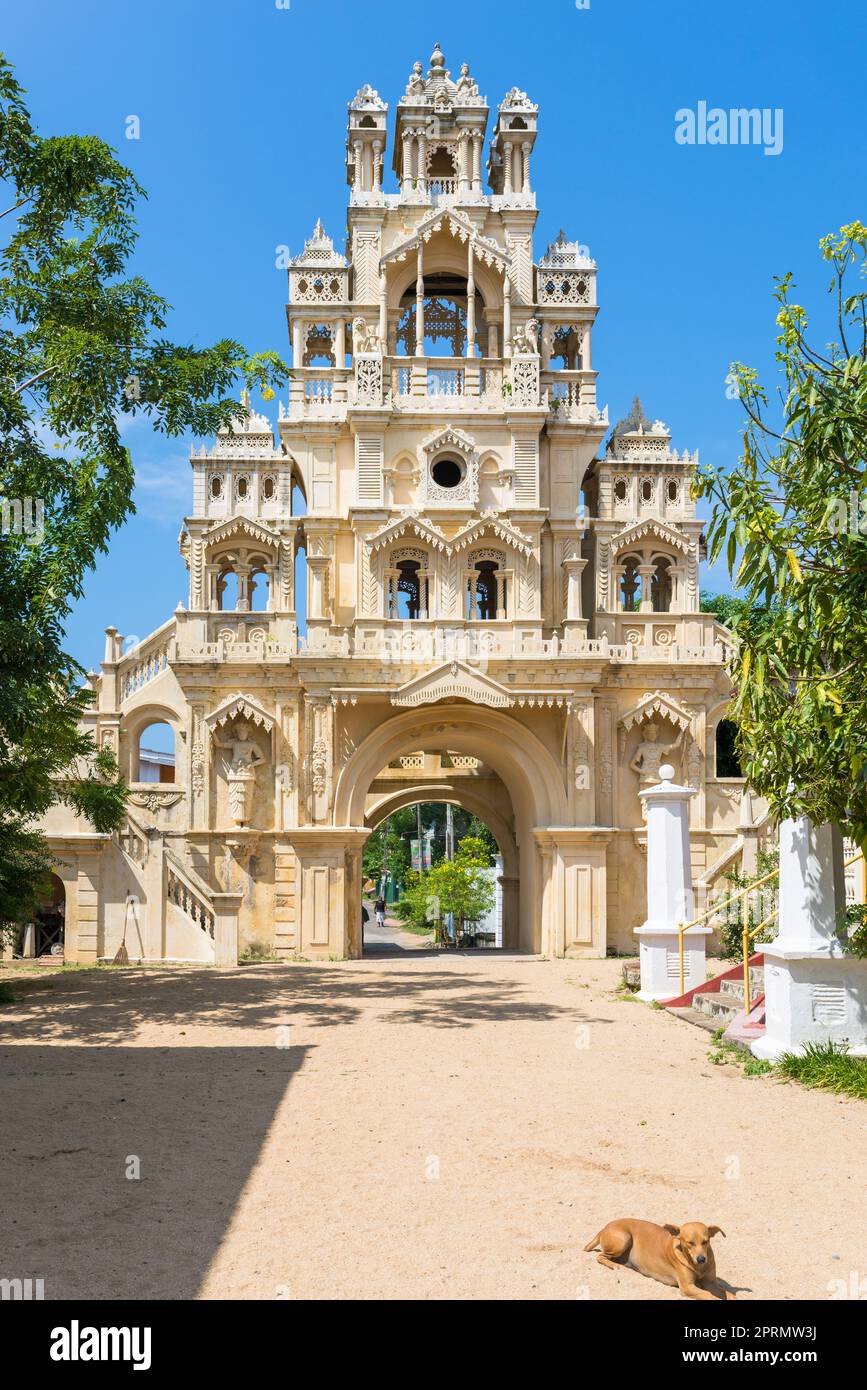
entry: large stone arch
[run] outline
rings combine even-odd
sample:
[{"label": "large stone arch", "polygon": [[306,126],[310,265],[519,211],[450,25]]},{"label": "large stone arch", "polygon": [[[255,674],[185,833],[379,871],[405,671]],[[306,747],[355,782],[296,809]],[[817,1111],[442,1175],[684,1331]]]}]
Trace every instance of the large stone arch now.
[{"label": "large stone arch", "polygon": [[[519,928],[516,946],[531,953],[551,948],[551,923],[542,919],[553,910],[550,896],[543,893],[551,849],[539,846],[536,832],[568,824],[567,800],[561,768],[543,743],[528,728],[513,717],[484,706],[453,704],[432,706],[422,713],[414,709],[382,722],[366,736],[341,770],[335,790],[333,825],[350,831],[367,828],[366,805],[369,787],[381,769],[398,757],[422,746],[429,751],[466,753],[480,759],[497,773],[509,792],[512,804],[519,869]],[[347,915],[348,955],[358,954],[353,916]],[[349,877],[358,880],[360,868],[354,864]]]}]

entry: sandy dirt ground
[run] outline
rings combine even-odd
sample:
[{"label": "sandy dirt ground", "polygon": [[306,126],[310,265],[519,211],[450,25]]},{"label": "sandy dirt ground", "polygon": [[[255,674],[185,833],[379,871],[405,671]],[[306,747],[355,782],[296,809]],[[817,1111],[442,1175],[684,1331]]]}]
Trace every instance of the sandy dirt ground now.
[{"label": "sandy dirt ground", "polygon": [[865,1271],[864,1105],[708,1063],[709,1035],[616,993],[620,963],[552,961],[469,952],[457,956],[412,950],[353,962],[251,966],[234,972],[190,968],[72,973],[0,1010],[2,1129],[0,1276],[44,1278],[47,1298],[678,1298],[677,1294],[628,1270],[605,1270],[582,1248],[605,1222],[619,1216],[717,1223],[728,1233],[715,1241],[718,1271],[746,1299],[828,1298],[832,1282]]}]

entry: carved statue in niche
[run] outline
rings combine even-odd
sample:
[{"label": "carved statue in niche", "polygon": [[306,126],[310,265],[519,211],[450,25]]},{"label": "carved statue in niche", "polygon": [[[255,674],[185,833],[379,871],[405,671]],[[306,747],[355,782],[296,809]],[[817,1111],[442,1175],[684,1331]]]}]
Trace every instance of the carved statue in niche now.
[{"label": "carved statue in niche", "polygon": [[630,766],[631,770],[639,774],[639,790],[641,790],[660,781],[659,769],[668,756],[676,750],[682,741],[683,735],[681,730],[673,742],[666,744],[659,743],[660,726],[652,722],[646,725],[644,738],[639,744]]},{"label": "carved statue in niche", "polygon": [[703,758],[701,750],[695,739],[691,739],[686,755],[687,779],[687,785],[697,790],[701,788],[701,773]]},{"label": "carved statue in niche", "polygon": [[223,758],[224,773],[227,782],[230,814],[234,823],[239,826],[247,826],[251,821],[256,781],[256,768],[266,761],[258,745],[250,738],[251,726],[243,721],[236,721],[234,728],[234,735],[222,740],[214,731],[212,736],[215,746],[226,751],[229,755]]}]

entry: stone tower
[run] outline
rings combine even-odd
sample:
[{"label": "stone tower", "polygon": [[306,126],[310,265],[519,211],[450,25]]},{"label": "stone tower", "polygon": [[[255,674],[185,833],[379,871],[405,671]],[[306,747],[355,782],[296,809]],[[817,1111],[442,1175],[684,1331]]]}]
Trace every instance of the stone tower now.
[{"label": "stone tower", "polygon": [[[516,86],[498,104],[485,156],[490,110],[467,64],[453,77],[438,45],[426,69],[416,62],[394,113],[369,85],[348,103],[346,165],[349,195],[345,252],[318,225],[287,269],[291,380],[275,426],[249,406],[243,424],[193,452],[193,504],[180,538],[189,573],[189,603],[129,653],[110,629],[92,724],[132,782],[129,828],[121,839],[82,846],[98,921],[69,952],[113,954],[130,892],[143,901],[144,955],[228,959],[254,938],[280,954],[359,955],[362,844],[389,811],[417,800],[453,800],[490,824],[502,852],[505,945],[557,955],[601,954],[611,942],[625,949],[644,914],[643,825],[638,790],[656,775],[661,749],[698,791],[692,803],[695,875],[707,875],[736,842],[740,779],[716,777],[714,736],[728,697],[724,629],[699,608],[700,531],[689,486],[698,456],[671,450],[668,429],[636,407],[612,432],[597,400],[591,343],[597,311],[597,264],[565,234],[534,258],[536,105]],[[176,731],[175,782],[144,782],[143,730],[160,717]],[[67,853],[72,824],[50,827]],[[390,137],[392,181],[384,175]]]}]

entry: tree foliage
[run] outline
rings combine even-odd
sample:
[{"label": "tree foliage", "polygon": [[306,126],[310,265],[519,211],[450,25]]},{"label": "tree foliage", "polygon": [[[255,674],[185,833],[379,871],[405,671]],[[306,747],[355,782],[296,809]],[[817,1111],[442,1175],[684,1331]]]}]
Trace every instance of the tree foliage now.
[{"label": "tree foliage", "polygon": [[102,833],[115,829],[122,820],[125,790],[113,760],[81,725],[92,700],[82,669],[64,649],[64,623],[97,557],[132,510],[134,467],[120,436],[124,417],[143,415],[165,435],[209,434],[242,415],[233,391],[239,381],[259,385],[266,397],[286,372],[276,353],[248,356],[242,345],[228,338],[208,347],[173,343],[163,335],[170,306],[141,277],[125,273],[136,242],[134,209],[144,191],[107,145],[89,135],[39,138],[10,64],[0,54],[0,232],[6,232],[0,251],[0,490],[3,523],[0,541],[0,929],[32,909],[51,858],[35,823],[55,801],[64,800]]},{"label": "tree foliage", "polygon": [[792,300],[793,282],[789,273],[777,282],[777,357],[782,377],[779,411],[773,412],[755,371],[737,362],[731,372],[747,415],[741,458],[734,469],[705,469],[697,484],[698,495],[711,498],[710,559],[724,556],[740,590],[743,607],[736,617],[737,656],[732,671],[736,686],[733,714],[739,725],[739,751],[746,776],[778,815],[809,814],[816,822],[837,822],[862,845],[867,839],[867,537],[867,295],[857,282],[867,272],[867,228],[857,221],[820,241],[822,258],[830,269],[835,341],[828,345],[809,341],[807,312]]},{"label": "tree foliage", "polygon": [[486,841],[480,837],[467,835],[461,842],[452,860],[442,859],[427,872],[410,874],[407,889],[396,909],[398,917],[414,926],[427,925],[435,929],[438,945],[449,945],[447,919],[452,918],[454,926],[454,944],[460,945],[469,926],[477,922],[489,912],[495,900],[495,887],[487,870],[491,861]]}]

